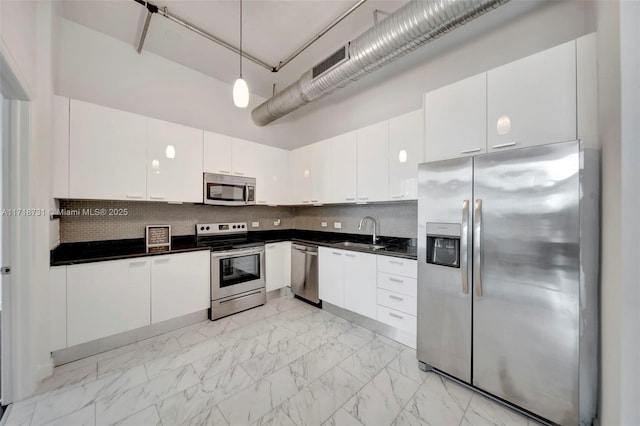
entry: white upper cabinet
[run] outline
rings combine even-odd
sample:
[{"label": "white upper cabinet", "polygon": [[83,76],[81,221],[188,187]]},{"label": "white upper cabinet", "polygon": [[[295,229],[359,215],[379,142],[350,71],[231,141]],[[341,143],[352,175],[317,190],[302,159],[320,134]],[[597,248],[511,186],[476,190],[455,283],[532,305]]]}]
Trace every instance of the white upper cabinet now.
[{"label": "white upper cabinet", "polygon": [[314,204],[328,202],[331,196],[330,192],[331,174],[331,139],[327,139],[313,144],[309,146],[308,155],[308,165],[310,173],[309,180],[309,194],[310,202]]},{"label": "white upper cabinet", "polygon": [[292,151],[291,156],[291,189],[292,195],[291,202],[294,204],[310,204],[310,183],[309,156],[310,146],[305,146]]},{"label": "white upper cabinet", "polygon": [[357,202],[387,201],[389,198],[389,164],[388,160],[389,144],[389,127],[388,121],[377,123],[357,130]]},{"label": "white upper cabinet", "polygon": [[330,183],[330,193],[329,202],[334,203],[349,203],[356,202],[357,192],[357,132],[353,131],[331,138],[331,151],[330,166],[331,170],[329,179]]},{"label": "white upper cabinet", "polygon": [[231,174],[232,168],[232,138],[227,136],[208,131],[204,131],[203,148],[203,171],[208,173]]},{"label": "white upper cabinet", "polygon": [[70,100],[69,188],[69,197],[84,199],[130,200],[144,200],[146,196],[147,119],[142,116],[75,100]]},{"label": "white upper cabinet", "polygon": [[425,132],[424,138],[425,144],[424,158],[427,162],[478,154],[486,152],[486,104],[487,100],[486,83],[486,72],[427,93],[424,98]]},{"label": "white upper cabinet", "polygon": [[147,199],[153,201],[198,202],[202,202],[202,149],[203,132],[204,131],[168,122],[149,118],[148,125],[147,171]]},{"label": "white upper cabinet", "polygon": [[488,113],[487,117],[488,150],[492,151],[507,148],[516,148],[576,139],[576,41],[571,41],[492,70],[488,72]]},{"label": "white upper cabinet", "polygon": [[241,139],[237,138],[231,138],[232,146],[232,175],[251,177],[256,177],[262,160],[258,157],[256,148],[260,145],[259,144]]},{"label": "white upper cabinet", "polygon": [[408,200],[417,199],[417,186],[418,165],[424,161],[424,149],[423,126],[424,121],[423,110],[421,109],[390,119],[389,123],[389,191],[391,200]]},{"label": "white upper cabinet", "polygon": [[53,100],[53,131],[52,168],[52,197],[61,199],[69,198],[69,115],[70,99],[54,95]]},{"label": "white upper cabinet", "polygon": [[290,203],[290,152],[285,150],[264,145],[257,144],[255,152],[260,160],[256,175],[256,203],[264,205],[284,205]]}]

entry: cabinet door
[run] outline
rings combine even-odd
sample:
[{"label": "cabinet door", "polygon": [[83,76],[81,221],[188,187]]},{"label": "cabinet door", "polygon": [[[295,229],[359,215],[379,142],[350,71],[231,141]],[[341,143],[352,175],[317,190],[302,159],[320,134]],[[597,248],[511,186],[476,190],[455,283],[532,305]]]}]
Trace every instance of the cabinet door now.
[{"label": "cabinet door", "polygon": [[339,307],[345,307],[344,298],[344,261],[343,250],[339,250],[322,247],[319,247],[318,253],[319,257],[318,261],[319,273],[319,298],[323,301]]},{"label": "cabinet door", "polygon": [[202,145],[203,131],[196,129],[156,119],[149,119],[148,126],[147,171],[147,199],[153,201],[202,202],[202,155],[203,149]]},{"label": "cabinet door", "polygon": [[575,40],[530,56],[495,69],[488,72],[488,150],[493,151],[506,148],[516,148],[576,139],[576,61]]},{"label": "cabinet door", "polygon": [[357,193],[357,132],[353,131],[335,137],[331,139],[331,164],[330,189],[331,196],[330,201],[334,203],[348,203],[356,201]]},{"label": "cabinet door", "polygon": [[149,258],[111,261],[67,266],[67,343],[69,347],[138,328],[150,324],[150,262]]},{"label": "cabinet door", "polygon": [[157,256],[151,258],[151,322],[156,323],[203,310],[208,309],[211,303],[210,288],[210,251],[198,251],[196,252]]},{"label": "cabinet door", "polygon": [[51,351],[55,351],[67,347],[67,279],[66,266],[50,267],[49,282],[49,291],[50,295],[49,300],[50,313],[49,322],[51,338]]},{"label": "cabinet door", "polygon": [[204,172],[224,174],[231,174],[232,168],[232,138],[227,136],[207,131],[204,131],[203,140],[203,166]]},{"label": "cabinet door", "polygon": [[393,118],[389,120],[389,187],[391,200],[412,200],[417,199],[417,186],[418,164],[423,163],[424,151],[423,125],[424,119],[423,110],[421,109]]},{"label": "cabinet door", "polygon": [[344,261],[344,308],[370,318],[377,319],[377,284],[376,255],[364,253],[345,251],[343,255]]},{"label": "cabinet door", "polygon": [[487,100],[486,85],[486,73],[477,75],[427,93],[424,99],[425,129],[425,144],[424,157],[427,162],[454,158],[478,154],[486,152],[486,104]]},{"label": "cabinet door", "polygon": [[232,174],[237,176],[254,177],[258,174],[258,166],[261,160],[257,155],[259,144],[241,139],[236,138],[232,138]]},{"label": "cabinet door", "polygon": [[309,166],[309,147],[307,146],[292,151],[291,158],[291,177],[292,199],[292,204],[310,204],[310,187],[309,180],[310,173]]},{"label": "cabinet door", "polygon": [[147,119],[142,116],[71,99],[70,106],[69,197],[74,198],[128,200],[141,200],[146,198]]},{"label": "cabinet door", "polygon": [[331,196],[330,192],[331,156],[331,139],[327,139],[310,145],[308,153],[310,173],[310,181],[309,185],[310,199],[310,203],[323,203],[328,202]]},{"label": "cabinet door", "polygon": [[256,152],[261,160],[256,175],[256,203],[266,205],[283,205],[289,202],[290,177],[289,162],[289,151],[264,145],[258,145]]},{"label": "cabinet door", "polygon": [[61,199],[69,198],[69,107],[70,99],[58,96],[53,96],[53,148],[51,153],[52,183],[52,197]]},{"label": "cabinet door", "polygon": [[291,242],[279,242],[265,245],[265,264],[266,286],[266,291],[271,291],[291,285]]},{"label": "cabinet door", "polygon": [[357,184],[358,188],[357,195],[358,201],[366,202],[377,201],[387,201],[389,198],[389,172],[388,153],[389,149],[388,144],[389,140],[388,135],[388,120],[357,130]]}]

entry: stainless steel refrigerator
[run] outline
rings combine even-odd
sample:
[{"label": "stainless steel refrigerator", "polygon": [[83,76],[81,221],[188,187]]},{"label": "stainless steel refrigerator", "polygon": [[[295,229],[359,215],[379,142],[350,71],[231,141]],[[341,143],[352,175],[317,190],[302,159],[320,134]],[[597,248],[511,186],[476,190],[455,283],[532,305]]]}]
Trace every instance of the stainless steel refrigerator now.
[{"label": "stainless steel refrigerator", "polygon": [[566,425],[591,424],[597,409],[599,226],[599,157],[597,152],[583,149],[579,140],[423,164],[419,166],[418,236],[418,323],[417,354],[422,368],[444,373],[524,410],[555,423]]}]

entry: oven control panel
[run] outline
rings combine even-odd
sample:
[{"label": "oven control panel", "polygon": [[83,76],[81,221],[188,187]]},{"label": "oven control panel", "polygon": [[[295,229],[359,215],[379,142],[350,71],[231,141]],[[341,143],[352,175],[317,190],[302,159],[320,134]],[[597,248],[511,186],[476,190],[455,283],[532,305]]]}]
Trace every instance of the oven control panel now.
[{"label": "oven control panel", "polygon": [[200,224],[196,224],[196,235],[199,236],[215,235],[241,233],[248,233],[248,226],[246,222],[237,222],[235,223],[218,223]]}]

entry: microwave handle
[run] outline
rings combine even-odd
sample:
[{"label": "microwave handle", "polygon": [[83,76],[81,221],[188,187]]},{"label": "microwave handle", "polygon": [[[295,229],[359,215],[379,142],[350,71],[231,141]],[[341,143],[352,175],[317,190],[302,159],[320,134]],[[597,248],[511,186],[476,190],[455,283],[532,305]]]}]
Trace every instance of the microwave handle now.
[{"label": "microwave handle", "polygon": [[248,184],[245,184],[243,192],[243,199],[246,205],[247,203],[248,205],[248,196],[249,192],[248,188]]}]

